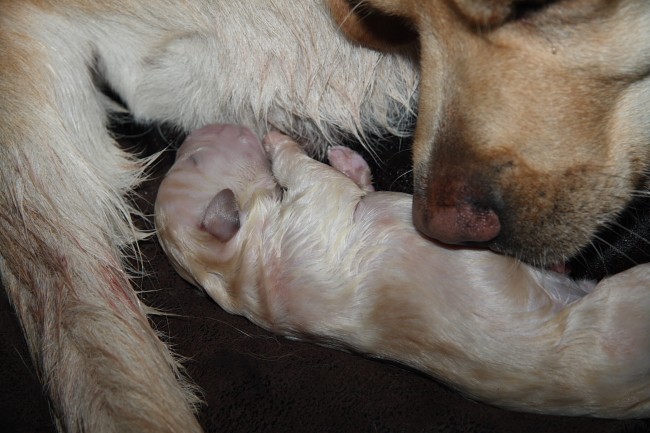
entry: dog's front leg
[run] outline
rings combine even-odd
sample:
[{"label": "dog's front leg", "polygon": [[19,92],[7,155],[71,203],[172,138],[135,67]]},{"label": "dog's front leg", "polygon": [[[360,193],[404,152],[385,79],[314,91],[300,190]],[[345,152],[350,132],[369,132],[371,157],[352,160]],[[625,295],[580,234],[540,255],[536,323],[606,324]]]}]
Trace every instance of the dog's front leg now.
[{"label": "dog's front leg", "polygon": [[33,357],[54,406],[60,431],[72,432],[199,432],[199,428],[191,407],[196,400],[188,386],[179,381],[179,365],[148,324],[146,307],[140,303],[122,267],[121,253],[139,237],[132,224],[124,195],[137,181],[142,165],[118,149],[105,130],[106,116],[88,66],[92,60],[92,50],[82,35],[66,22],[54,16],[23,16],[12,8],[15,14],[0,18],[0,52],[3,60],[0,69],[0,230],[0,270],[3,286],[17,312]]}]

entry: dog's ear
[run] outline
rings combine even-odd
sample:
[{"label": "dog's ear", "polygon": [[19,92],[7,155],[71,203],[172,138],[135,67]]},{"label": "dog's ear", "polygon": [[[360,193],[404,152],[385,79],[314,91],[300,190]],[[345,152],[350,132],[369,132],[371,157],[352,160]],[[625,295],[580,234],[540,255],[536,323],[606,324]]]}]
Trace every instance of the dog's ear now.
[{"label": "dog's ear", "polygon": [[333,17],[339,23],[340,27],[349,38],[372,48],[384,51],[391,51],[417,40],[417,34],[407,18],[395,14],[383,12],[374,8],[362,0],[327,0]]},{"label": "dog's ear", "polygon": [[538,9],[554,0],[455,0],[451,3],[455,6],[457,11],[469,22],[476,26],[483,27],[496,27],[513,18],[517,18],[522,15],[530,11]]}]

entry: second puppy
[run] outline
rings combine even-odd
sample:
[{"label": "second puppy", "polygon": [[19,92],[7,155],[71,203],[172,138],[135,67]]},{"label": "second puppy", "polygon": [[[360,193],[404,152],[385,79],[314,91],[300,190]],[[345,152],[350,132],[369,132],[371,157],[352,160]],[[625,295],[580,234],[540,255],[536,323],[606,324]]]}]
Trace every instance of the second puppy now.
[{"label": "second puppy", "polygon": [[[363,168],[354,181],[334,169],[311,159],[288,137],[273,132],[264,140],[272,161],[252,131],[235,126],[208,126],[192,134],[179,150],[176,163],[162,183],[156,203],[156,222],[162,244],[179,273],[204,289],[227,311],[245,316],[261,326],[287,336],[314,339],[320,343],[402,362],[425,372],[478,399],[504,407],[544,413],[609,417],[644,417],[650,415],[650,372],[647,361],[650,351],[650,301],[644,281],[650,279],[650,265],[640,265],[594,285],[575,282],[563,275],[533,268],[511,258],[484,251],[444,247],[426,240],[414,228],[411,221],[411,195],[369,191]],[[339,152],[336,165],[343,170],[358,166],[352,154]]]}]

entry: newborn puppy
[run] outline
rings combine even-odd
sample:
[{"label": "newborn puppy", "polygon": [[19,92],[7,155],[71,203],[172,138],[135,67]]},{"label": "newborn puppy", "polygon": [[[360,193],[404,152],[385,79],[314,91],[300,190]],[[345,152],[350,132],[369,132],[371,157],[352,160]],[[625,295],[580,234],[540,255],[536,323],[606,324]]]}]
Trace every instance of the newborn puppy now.
[{"label": "newborn puppy", "polygon": [[488,251],[445,247],[420,237],[411,223],[411,195],[370,191],[367,170],[354,154],[338,148],[331,157],[338,167],[353,174],[354,180],[333,168],[312,160],[290,138],[274,132],[265,139],[270,162],[260,141],[248,130],[235,126],[209,126],[193,133],[179,149],[177,160],[160,187],[156,205],[156,222],[162,244],[179,273],[205,290],[223,308],[276,332],[403,363],[425,372],[475,398],[504,407],[533,412],[608,417],[644,417],[650,415],[650,294],[644,282],[650,280],[650,264],[641,265],[597,283],[575,282],[564,275],[537,269]]}]

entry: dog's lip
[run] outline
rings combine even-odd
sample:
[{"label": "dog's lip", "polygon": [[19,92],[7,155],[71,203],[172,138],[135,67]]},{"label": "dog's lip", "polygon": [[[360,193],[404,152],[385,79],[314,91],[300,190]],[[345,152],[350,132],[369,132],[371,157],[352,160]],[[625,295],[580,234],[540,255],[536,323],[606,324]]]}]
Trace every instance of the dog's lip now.
[{"label": "dog's lip", "polygon": [[566,262],[558,262],[550,264],[545,268],[549,270],[560,274],[567,275],[571,273],[571,266]]},{"label": "dog's lip", "polygon": [[463,244],[463,246],[470,247],[488,249],[496,254],[503,255],[515,258],[519,261],[535,268],[549,270],[561,274],[570,274],[571,268],[567,260],[559,256],[554,257],[550,256],[542,257],[536,254],[521,254],[521,252],[515,249],[509,248],[509,239],[506,233],[501,233],[497,238],[487,242],[468,242]]},{"label": "dog's lip", "polygon": [[[524,261],[530,265],[536,267],[560,274],[565,275],[570,275],[572,268],[569,263],[565,261],[561,261],[553,262],[549,264],[545,265],[537,266]],[[465,248],[488,249],[493,252],[502,255],[511,255],[502,251],[497,248],[492,248],[492,242],[464,242],[453,245],[446,244],[446,245],[459,247],[460,248]]]}]

